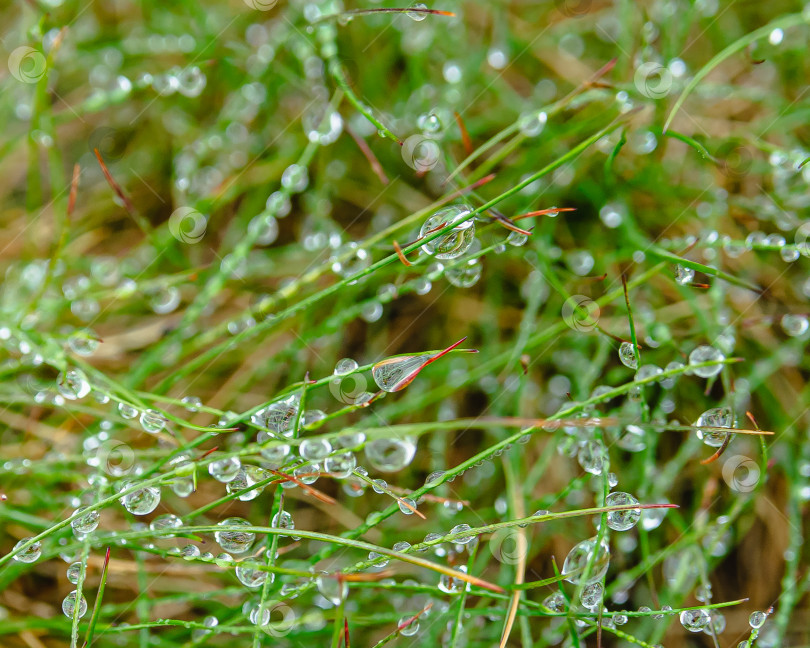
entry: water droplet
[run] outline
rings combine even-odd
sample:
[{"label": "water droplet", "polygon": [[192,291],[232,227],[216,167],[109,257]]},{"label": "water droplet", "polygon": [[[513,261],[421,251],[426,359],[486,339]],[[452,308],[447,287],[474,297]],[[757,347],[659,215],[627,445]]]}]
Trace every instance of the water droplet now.
[{"label": "water droplet", "polygon": [[731,428],[733,424],[733,417],[731,409],[726,407],[708,409],[700,415],[695,423],[698,428],[695,435],[707,445],[713,447],[721,447],[726,439],[728,432],[717,430],[709,430],[701,429],[703,426],[713,428]]},{"label": "water droplet", "polygon": [[316,587],[323,597],[335,606],[340,605],[341,601],[345,599],[348,594],[348,584],[327,574],[320,574],[316,580]]},{"label": "water droplet", "polygon": [[367,268],[371,263],[371,256],[368,251],[360,247],[354,242],[350,242],[336,249],[331,261],[331,267],[333,272],[345,278],[356,274]]},{"label": "water droplet", "polygon": [[[711,361],[716,362],[720,362],[726,358],[720,351],[709,345],[700,345],[693,350],[689,356],[689,364],[692,365]],[[718,365],[696,368],[692,370],[695,375],[705,378],[709,378],[719,374],[722,369],[723,365]]]},{"label": "water droplet", "polygon": [[199,557],[201,553],[199,548],[192,544],[186,544],[181,550],[181,554],[184,559],[191,559]]},{"label": "water droplet", "polygon": [[139,490],[134,491],[124,496],[121,501],[123,505],[128,511],[134,515],[145,515],[155,510],[160,502],[161,496],[159,487],[150,486]]},{"label": "water droplet", "polygon": [[710,621],[709,613],[705,610],[686,610],[680,613],[680,621],[684,628],[691,632],[695,633],[700,632],[707,627]]},{"label": "water droplet", "polygon": [[[275,528],[290,530],[291,531],[295,529],[294,521],[291,514],[286,511],[281,511],[273,516],[271,523],[271,526]],[[290,536],[294,538],[297,536]]]},{"label": "water droplet", "polygon": [[663,373],[662,369],[656,365],[652,364],[641,365],[634,377],[634,381],[646,381]]},{"label": "water droplet", "polygon": [[292,193],[300,193],[308,186],[309,182],[308,170],[304,166],[297,164],[292,164],[285,169],[281,177],[281,183],[283,187]]},{"label": "water droplet", "polygon": [[409,615],[401,617],[398,622],[399,634],[406,637],[414,636],[419,631],[419,619]]},{"label": "water droplet", "polygon": [[320,461],[329,455],[332,451],[332,446],[328,440],[321,438],[309,438],[302,441],[299,447],[299,453],[302,458],[311,461]]},{"label": "water droplet", "polygon": [[[65,597],[62,603],[62,611],[67,618],[72,619],[75,611],[78,593],[75,589]],[[83,596],[78,599],[78,617],[81,618],[87,613],[87,604],[86,600]]]},{"label": "water droplet", "polygon": [[523,247],[529,239],[529,237],[519,232],[509,232],[509,236],[506,237],[506,242],[513,247]]},{"label": "water droplet", "polygon": [[[641,509],[626,509],[628,510],[610,511],[607,515],[607,526],[615,531],[625,531],[630,529],[636,525],[640,517],[641,513]],[[630,494],[623,492],[613,492],[608,495],[605,502],[606,506],[614,506],[633,505],[638,504],[638,500]]]},{"label": "water droplet", "polygon": [[452,224],[467,215],[472,211],[468,205],[451,205],[436,212],[426,220],[420,231],[420,237],[433,236],[440,227],[442,233],[434,239],[424,244],[422,248],[425,252],[434,256],[438,259],[454,259],[465,253],[473,243],[475,232],[475,225],[472,217],[454,226]]},{"label": "water droplet", "polygon": [[535,111],[523,112],[518,119],[518,126],[521,133],[527,137],[536,137],[543,131],[547,121],[547,114],[543,111]]},{"label": "water droplet", "polygon": [[[320,469],[318,463],[303,463],[295,468],[292,474],[298,481],[304,484],[311,484],[315,482],[320,475]],[[292,482],[287,482],[287,484],[292,484]]]},{"label": "water droplet", "polygon": [[248,225],[248,231],[249,235],[254,236],[257,245],[266,246],[272,244],[278,238],[279,230],[278,222],[272,213],[263,212],[252,218]]},{"label": "water droplet", "polygon": [[480,280],[483,271],[483,267],[479,259],[471,259],[460,265],[446,268],[445,275],[449,283],[459,288],[468,288],[473,286]]},{"label": "water droplet", "polygon": [[193,413],[198,411],[202,405],[202,401],[199,397],[191,396],[186,396],[181,399],[181,403],[186,410]]},{"label": "water droplet", "polygon": [[799,337],[805,334],[810,327],[810,323],[808,321],[808,317],[804,315],[786,314],[781,318],[781,326],[786,335],[793,337]]},{"label": "water droplet", "polygon": [[[156,517],[151,521],[149,526],[150,530],[159,532],[168,529],[178,528],[182,526],[182,520],[177,516],[173,514],[165,514]],[[170,538],[175,536],[170,534],[160,536]]]},{"label": "water droplet", "polygon": [[[610,551],[607,542],[604,538],[597,549],[597,539],[594,537],[583,541],[574,546],[566,557],[563,566],[562,573],[567,581],[576,584],[590,584],[601,580],[607,571],[610,561]],[[592,560],[592,564],[586,579],[585,569]]]},{"label": "water droplet", "polygon": [[91,356],[97,349],[99,345],[99,340],[89,331],[75,331],[68,339],[68,346],[75,355],[86,357]]},{"label": "water droplet", "polygon": [[265,208],[267,214],[274,217],[283,218],[287,216],[291,210],[291,202],[289,197],[285,192],[277,191],[270,194],[266,201]]},{"label": "water droplet", "polygon": [[545,598],[542,604],[551,611],[559,613],[565,612],[566,608],[566,601],[564,595],[558,591]]},{"label": "water droplet", "polygon": [[[260,451],[261,455],[270,463],[274,466],[279,466],[283,463],[285,458],[290,454],[290,446],[286,444],[278,444],[276,445],[269,445],[261,448]],[[273,438],[268,435],[264,432],[259,432],[256,439],[261,443],[269,440],[269,441],[273,442]]]},{"label": "water droplet", "polygon": [[167,422],[165,418],[159,411],[152,409],[145,409],[140,416],[139,421],[143,429],[147,432],[152,434],[156,434],[162,430]]},{"label": "water droplet", "polygon": [[359,365],[354,359],[350,358],[344,358],[339,360],[334,369],[334,374],[339,376],[346,375],[358,369]]},{"label": "water droplet", "polygon": [[369,463],[375,468],[383,472],[395,472],[410,464],[416,452],[416,441],[410,437],[404,437],[400,439],[392,438],[375,439],[367,443],[364,450]]},{"label": "water droplet", "polygon": [[676,282],[680,285],[686,285],[690,284],[694,280],[695,274],[694,269],[680,265],[676,265],[675,272],[675,278]]},{"label": "water droplet", "polygon": [[603,585],[599,582],[595,582],[584,587],[582,592],[581,599],[582,605],[587,608],[592,610],[599,607],[601,604],[603,596]]},{"label": "water droplet", "polygon": [[215,479],[223,483],[227,483],[235,479],[241,467],[241,461],[236,457],[227,457],[209,464],[208,469],[209,474]]},{"label": "water droplet", "polygon": [[118,405],[119,414],[125,419],[131,419],[135,418],[138,414],[138,409],[124,402],[120,402]]},{"label": "water droplet", "polygon": [[462,592],[465,587],[465,581],[460,578],[453,577],[442,573],[438,585],[438,589],[443,592],[451,594]]},{"label": "water droplet", "polygon": [[410,549],[411,545],[408,541],[399,541],[393,545],[392,550],[399,552],[407,552],[408,549]]},{"label": "water droplet", "polygon": [[399,507],[402,513],[406,515],[412,515],[415,511],[417,507],[414,500],[409,498],[402,498],[399,502]]},{"label": "water droplet", "polygon": [[760,611],[755,611],[750,614],[749,619],[749,624],[751,628],[756,629],[761,628],[764,624],[767,618],[767,613]]},{"label": "water droplet", "polygon": [[450,532],[452,534],[464,534],[452,540],[458,544],[467,544],[473,541],[477,537],[475,533],[468,533],[471,529],[470,525],[462,523],[453,527]]},{"label": "water droplet", "polygon": [[254,413],[250,420],[255,424],[286,436],[292,435],[292,428],[298,415],[299,404],[297,396],[292,396],[284,400],[276,402]]},{"label": "water droplet", "polygon": [[438,470],[430,473],[427,477],[425,481],[425,486],[435,486],[442,482],[445,474],[445,471]]},{"label": "water droplet", "polygon": [[305,111],[302,116],[302,123],[306,134],[310,142],[328,145],[336,141],[343,129],[343,120],[340,114],[332,108],[328,101],[314,101]]},{"label": "water droplet", "polygon": [[[419,22],[425,20],[428,14],[423,11],[407,11],[406,15],[413,20]],[[428,7],[423,3],[415,3],[409,8],[414,9],[424,10]]]},{"label": "water droplet", "polygon": [[57,388],[60,394],[65,398],[69,400],[77,400],[85,397],[90,391],[90,385],[86,375],[81,369],[73,368],[60,373],[57,379]]},{"label": "water droplet", "polygon": [[[25,563],[33,563],[41,556],[41,543],[38,541],[29,546],[21,552],[14,555],[14,560]],[[16,551],[23,545],[32,539],[32,537],[25,537],[15,544],[13,550]]]},{"label": "water droplet", "polygon": [[577,459],[583,469],[590,473],[597,475],[601,475],[607,465],[607,456],[601,443],[595,440],[584,442],[578,452]]},{"label": "water droplet", "polygon": [[[222,549],[232,554],[241,554],[249,551],[252,546],[255,539],[255,533],[246,531],[223,530],[215,532],[215,539]],[[219,523],[219,526],[227,527],[246,526],[251,526],[250,521],[237,517],[232,517],[226,519]]]},{"label": "water droplet", "polygon": [[632,424],[625,427],[624,432],[617,441],[617,445],[623,449],[632,452],[640,452],[646,448],[646,434],[644,428]]},{"label": "water droplet", "polygon": [[344,452],[326,458],[324,465],[324,470],[335,478],[342,479],[350,476],[356,466],[356,459],[353,453],[349,452]]},{"label": "water droplet", "polygon": [[[94,531],[98,527],[100,515],[99,510],[92,510],[85,513],[71,521],[71,526],[74,533],[77,537]],[[74,515],[87,510],[87,506],[77,509]]]},{"label": "water droplet", "polygon": [[239,581],[248,588],[257,588],[264,584],[267,579],[267,573],[247,564],[241,563],[235,567],[236,575]]},{"label": "water droplet", "polygon": [[635,354],[634,345],[630,342],[622,342],[619,348],[618,354],[620,360],[623,365],[634,370],[638,368],[638,361]]},{"label": "water droplet", "polygon": [[68,581],[72,584],[77,584],[81,573],[83,570],[83,566],[81,562],[73,562],[67,569],[66,573]]},{"label": "water droplet", "polygon": [[372,369],[372,376],[379,388],[388,392],[393,392],[401,390],[411,382],[426,363],[428,359],[425,355],[416,355],[412,356],[399,356],[387,359],[375,365]]}]

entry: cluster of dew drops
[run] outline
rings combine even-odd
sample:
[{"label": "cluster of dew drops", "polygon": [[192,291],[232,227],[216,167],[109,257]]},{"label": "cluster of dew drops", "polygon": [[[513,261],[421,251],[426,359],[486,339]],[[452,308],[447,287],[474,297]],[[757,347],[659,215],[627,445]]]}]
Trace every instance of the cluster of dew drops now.
[{"label": "cluster of dew drops", "polygon": [[[244,502],[259,497],[264,487],[249,488],[271,476],[271,469],[289,469],[295,480],[281,483],[285,489],[314,483],[323,472],[342,482],[343,491],[350,497],[362,496],[367,482],[376,493],[392,493],[384,479],[368,479],[368,471],[357,463],[356,451],[361,448],[370,467],[382,473],[395,473],[410,464],[416,453],[416,440],[410,437],[366,439],[362,432],[349,433],[330,440],[318,436],[301,439],[295,458],[292,445],[282,441],[293,436],[297,419],[306,427],[327,417],[321,410],[300,411],[300,398],[296,393],[265,406],[251,414],[251,423],[261,430],[255,435],[264,461],[261,466],[244,464],[235,456],[215,457],[208,465],[208,474]],[[192,544],[171,547],[167,553],[187,559],[209,561],[224,568],[233,567],[237,579],[248,589],[257,589],[276,577],[247,561],[234,564],[234,556],[242,557],[253,548],[257,534],[238,528],[252,526],[248,520],[231,516],[218,524],[224,528],[213,535],[223,551],[215,556]],[[601,606],[603,591],[602,581],[611,560],[608,542],[594,537],[576,544],[566,557],[561,571],[568,581],[582,586],[581,602],[586,609],[596,610]],[[382,392],[395,392],[407,385],[414,372],[438,354],[392,357],[374,366],[370,374]],[[121,493],[120,503],[131,515],[142,516],[152,513],[161,502],[161,487],[154,485],[135,489],[138,466],[129,474],[123,470],[114,486]],[[59,396],[75,402],[96,393],[84,372],[75,368],[61,372],[55,383]],[[709,446],[720,446],[725,438],[721,431],[702,432],[701,425],[713,428],[733,427],[729,408],[714,408],[699,416],[697,434]],[[158,411],[118,402],[117,411],[124,419],[137,419],[145,432],[155,435],[163,430],[168,420]],[[576,457],[585,471],[601,476],[608,468],[606,451],[599,441],[581,441]],[[679,619],[688,631],[721,632],[724,626],[722,614],[701,609],[682,612]],[[194,491],[193,460],[184,455],[174,458],[169,466],[177,472],[169,485],[174,494],[184,499]],[[79,505],[72,517],[71,526],[77,540],[88,539],[99,526],[101,510]],[[708,361],[722,361],[723,355],[711,346],[699,346],[690,354],[689,363],[697,365],[691,372],[705,379],[717,375],[720,365],[700,366]],[[337,606],[345,595],[345,585],[323,572],[313,578],[321,596]],[[607,526],[618,533],[633,528],[641,518],[641,509],[629,508],[607,513]],[[148,528],[162,537],[172,537],[171,530],[183,527],[183,520],[170,512],[153,518]],[[15,547],[15,560],[34,563],[41,555],[42,544],[25,537]],[[451,529],[456,549],[473,549],[479,540],[465,523]],[[643,449],[644,429],[628,426],[619,446],[631,451]],[[86,614],[88,602],[74,590],[63,599],[64,615],[73,618],[78,600],[78,616]],[[84,442],[89,466],[99,466],[95,450],[110,436],[106,430]],[[356,361],[345,357],[335,365],[333,381],[338,382],[361,368]],[[288,530],[290,538],[297,539],[292,514],[282,510],[270,520],[273,527]],[[605,506],[634,506],[640,502],[628,492],[612,491],[605,500]],[[442,574],[437,588],[449,594],[463,591],[466,583]],[[70,582],[76,584],[83,570],[83,564],[62,553],[70,563],[66,574]],[[268,612],[255,602],[248,605],[247,615],[254,623],[264,623]],[[663,519],[663,510],[650,510],[643,517],[645,528],[654,529]],[[551,612],[564,610],[566,602],[561,594],[552,594],[543,603]],[[398,497],[400,512],[409,516],[417,510],[418,502],[406,497]],[[619,352],[622,363],[635,368],[636,352],[623,346]],[[642,364],[635,379],[653,377],[663,372],[660,368]],[[388,558],[371,551],[369,559],[377,570],[388,565]],[[628,621],[627,615],[616,614],[604,618],[602,623],[620,626]],[[183,402],[189,412],[199,411],[202,404],[199,398],[186,397]],[[285,583],[280,590],[282,596],[294,596],[301,583]],[[356,398],[358,407],[369,403],[375,395],[366,391]],[[391,548],[404,553],[413,550],[409,542],[399,541]],[[429,474],[425,485],[441,483],[443,472]],[[70,345],[86,356],[95,346],[74,343]],[[751,614],[752,629],[765,622],[761,612]],[[424,542],[434,545],[443,534],[429,533]],[[611,489],[619,482],[612,472],[607,477]],[[417,632],[418,622],[410,621],[407,632]],[[223,427],[230,423],[227,415],[218,424]],[[436,547],[437,556],[446,555],[446,550]],[[93,484],[104,486],[97,475]],[[450,506],[462,506],[458,502],[446,502]]]},{"label": "cluster of dew drops", "polygon": [[[362,432],[347,433],[331,440],[316,436],[304,438],[296,447],[282,441],[293,437],[297,420],[305,427],[326,418],[325,412],[314,409],[300,411],[300,396],[296,393],[253,412],[250,422],[261,430],[256,434],[263,465],[243,464],[237,456],[214,457],[206,468],[211,478],[225,485],[226,492],[245,502],[257,498],[265,488],[253,486],[271,476],[273,469],[287,470],[296,479],[281,482],[284,489],[313,484],[324,473],[342,482],[343,491],[350,497],[361,497],[369,484],[374,492],[395,496],[402,514],[413,515],[419,504],[411,498],[394,495],[383,478],[369,479],[367,470],[358,464],[355,452],[361,448],[370,467],[382,473],[394,473],[411,464],[417,450],[416,440],[411,437],[366,439]],[[254,547],[256,533],[238,528],[253,526],[246,518],[228,517],[218,524],[224,529],[213,534],[222,551],[217,556],[192,544],[170,547],[166,553],[188,560],[209,561],[223,568],[233,568],[237,580],[252,591],[275,579],[275,575],[247,562],[234,563],[234,557],[242,558]],[[107,465],[108,474],[123,478],[113,484],[121,506],[136,517],[153,513],[162,501],[160,485],[138,486],[137,478],[143,467]],[[407,386],[416,371],[440,354],[420,354],[411,356],[395,356],[372,367],[371,375],[381,392],[395,392]],[[60,373],[54,385],[60,399],[77,402],[93,394],[102,404],[110,401],[109,397],[93,388],[85,372],[75,367]],[[82,500],[74,498],[76,507],[70,525],[76,539],[101,543],[104,538],[92,536],[100,524],[102,509],[90,506],[78,506]],[[179,455],[168,463],[174,474],[168,485],[175,495],[185,499],[195,491],[194,462],[188,455]],[[157,436],[169,423],[161,412],[118,402],[117,410],[122,419],[137,420],[144,431]],[[104,421],[101,432],[84,440],[86,462],[92,468],[101,468],[100,447],[110,439],[111,423]],[[346,593],[344,586],[324,572],[313,579],[324,599],[337,606]],[[181,518],[169,512],[153,518],[147,528],[161,539],[176,537],[170,532],[185,525]],[[16,543],[14,559],[25,564],[37,561],[42,553],[42,543],[29,536]],[[87,601],[74,590],[63,599],[63,613],[69,618],[87,613]],[[84,565],[65,549],[58,554],[69,564],[66,576],[75,585],[84,573]],[[294,516],[282,509],[271,519],[271,527],[290,531],[289,537],[296,541]],[[335,365],[334,380],[338,382],[359,369],[357,361],[346,357]],[[258,625],[266,624],[270,612],[254,602],[248,602],[247,617]],[[464,583],[443,574],[437,588],[448,593],[460,592]],[[419,622],[408,616],[401,618],[405,636],[418,632]],[[75,340],[67,345],[80,355],[91,355],[97,344],[76,344]],[[198,412],[203,404],[198,397],[186,397],[181,401],[188,412]],[[388,559],[372,551],[368,558],[378,570],[388,565]],[[92,486],[108,487],[108,479],[99,472],[89,477]],[[279,594],[294,597],[300,584],[284,583]],[[355,398],[356,407],[367,405],[375,395],[366,391]],[[444,505],[452,514],[462,510],[462,503],[448,499]],[[444,473],[438,470],[427,477],[426,485],[439,484]],[[451,529],[450,534],[462,534],[471,527],[463,523]],[[472,535],[455,539],[458,548],[476,539]],[[412,545],[400,541],[392,549],[407,553]],[[233,412],[219,420],[218,427],[229,426]],[[432,532],[424,540],[430,543],[443,536]],[[145,524],[134,523],[133,530],[146,530]],[[216,617],[205,620],[213,627]]]},{"label": "cluster of dew drops", "polygon": [[[389,474],[408,466],[416,453],[415,438],[366,438],[360,432],[329,440],[316,437],[302,439],[295,458],[292,446],[278,440],[292,436],[301,401],[295,394],[251,414],[251,422],[262,430],[256,436],[264,466],[246,465],[232,455],[208,463],[208,474],[233,494],[269,478],[271,469],[294,466],[290,474],[306,486],[315,482],[322,472],[342,481],[343,492],[354,498],[364,493],[368,471],[357,463],[356,453],[361,447],[371,468]],[[460,289],[474,286],[483,275],[476,225],[491,219],[459,201],[431,213],[419,230],[417,239],[424,239],[417,262],[428,261],[427,270],[408,287],[418,294],[426,294],[439,276]],[[220,183],[229,169],[241,168],[246,160],[247,127],[265,98],[261,83],[245,85],[226,131],[208,137],[178,154],[175,160],[177,189],[189,197],[202,196]],[[89,101],[102,104],[147,86],[163,97],[177,93],[191,98],[201,95],[207,80],[199,67],[176,68],[162,74],[144,74],[134,82],[114,71],[122,62],[111,49],[105,53],[105,65],[92,70],[90,81],[96,91]],[[89,277],[78,275],[63,279],[62,290],[74,315],[86,323],[97,317],[101,306],[89,295],[94,284],[112,289],[116,297],[133,297],[139,288],[111,258],[93,261]],[[300,242],[306,251],[330,250],[329,264],[335,275],[351,281],[372,264],[372,252],[355,242],[343,243],[343,233],[326,218],[305,222]],[[562,570],[568,581],[583,586],[580,602],[590,611],[602,608],[603,580],[611,560],[608,544],[593,537],[576,544],[567,555]],[[264,211],[247,226],[257,245],[272,245],[279,235],[278,219],[291,213],[291,196],[304,193],[310,183],[307,167],[293,162],[282,172],[281,187],[267,198]],[[307,139],[324,147],[335,142],[344,129],[343,117],[330,105],[322,68],[307,52],[305,70],[319,98],[302,117]],[[216,556],[191,544],[168,551],[189,560],[207,560],[226,568],[253,549],[257,534],[235,528],[252,526],[248,520],[232,517],[222,521],[223,530],[213,534],[222,551]],[[640,400],[644,385],[655,379],[665,389],[671,389],[684,364],[674,361],[664,367],[638,363],[642,353],[627,341],[618,347],[619,362],[635,371],[636,386],[629,393],[630,400]],[[111,397],[95,389],[81,368],[69,368],[61,372],[54,387],[36,391],[35,400],[58,405],[92,396],[104,405]],[[731,256],[758,249],[777,249],[785,262],[794,262],[803,248],[786,244],[783,236],[753,232],[742,243],[704,233],[701,240],[710,250],[715,243]],[[125,478],[114,484],[119,491],[129,490],[119,501],[132,516],[149,515],[161,504],[161,488],[155,485],[133,490],[139,465],[113,476]],[[734,412],[727,406],[705,410],[695,421],[696,435],[708,446],[722,447],[728,434],[716,429],[735,427]],[[253,51],[248,69],[257,77],[273,59],[279,36],[256,24],[246,34]],[[603,443],[582,438],[565,450],[589,473],[601,476],[609,467]],[[125,38],[125,51],[194,51],[192,36]],[[641,521],[650,530],[662,522],[664,512],[627,509],[607,514],[607,527],[616,532],[628,531]],[[168,424],[162,412],[117,401],[117,413],[125,420],[137,420],[144,431],[157,436]],[[680,622],[689,632],[722,632],[725,621],[719,612],[700,609],[681,612]],[[179,456],[170,463],[177,475],[169,486],[177,497],[188,497],[194,490],[194,463],[190,456]],[[690,365],[722,362],[731,352],[734,343],[722,337],[717,343],[696,346],[687,357]],[[154,313],[169,314],[181,305],[178,287],[168,285],[150,289],[146,296]],[[77,539],[90,538],[99,525],[102,511],[79,506],[70,525]],[[382,306],[404,290],[387,283],[361,312],[369,323],[382,317]],[[91,330],[78,330],[67,338],[68,348],[78,356],[92,356],[100,343]],[[248,589],[257,589],[275,575],[238,562],[233,567],[237,579]],[[802,152],[772,155],[770,162],[780,179],[776,190],[791,191],[787,171]],[[644,449],[644,428],[630,424],[616,437],[620,448],[636,452]],[[526,111],[519,117],[519,128],[527,138],[539,135],[548,119],[544,112]],[[336,579],[321,574],[314,580],[322,596],[336,606],[345,594]],[[15,547],[15,559],[28,564],[41,557],[42,544],[25,537]],[[791,337],[803,337],[810,327],[804,314],[784,314],[781,327]],[[424,133],[437,136],[447,116],[438,110],[419,115],[418,124]],[[184,522],[172,513],[154,517],[148,528],[167,537]],[[84,441],[90,467],[98,467],[98,447],[110,438],[109,427],[102,425],[102,432]],[[584,276],[593,268],[594,258],[580,250],[567,256],[566,262],[576,275]],[[87,601],[75,590],[66,596],[61,607],[68,618],[87,613]],[[380,389],[387,392],[398,382],[391,372],[407,369],[402,362],[371,374]],[[45,278],[46,265],[33,263],[22,270],[21,279],[32,290]],[[599,216],[609,228],[617,228],[624,218],[621,204],[607,204]],[[295,537],[293,515],[281,510],[270,523]],[[613,491],[606,497],[606,506],[639,504],[630,493]],[[330,58],[331,25],[318,26],[322,58]],[[553,612],[563,612],[568,604],[562,594],[551,594],[543,605]],[[34,352],[5,329],[0,329],[0,337],[24,355]],[[83,562],[70,560],[66,578],[75,585],[83,577]],[[359,369],[355,360],[343,359],[335,367],[336,380]],[[464,583],[442,575],[438,589],[448,593],[463,591]],[[718,375],[721,363],[684,371],[705,379]],[[675,280],[684,287],[696,278],[693,269],[677,266]],[[324,411],[300,411],[304,428],[325,418]],[[252,603],[247,616],[260,626],[270,613]],[[503,68],[506,54],[495,47],[487,54],[490,66]],[[649,153],[657,143],[644,135],[633,143],[638,153]],[[449,84],[460,82],[460,67],[451,63],[442,70]],[[420,503],[406,497],[398,499],[402,514],[412,515]],[[768,615],[754,611],[749,620],[752,630],[761,629]],[[368,479],[375,493],[391,493],[384,479]],[[224,273],[240,273],[239,260],[222,260]],[[526,236],[512,231],[505,242],[518,247],[526,243]],[[228,325],[232,335],[255,322],[248,318]],[[629,617],[616,613],[602,621],[617,626],[627,623]],[[182,399],[189,413],[203,406],[198,397]],[[454,542],[471,550],[478,538],[463,535]],[[353,400],[359,407],[370,402],[375,395],[364,391]],[[260,496],[261,486],[238,496],[246,501]],[[385,558],[373,553],[369,557],[379,569],[387,564]],[[280,594],[293,594],[298,585],[285,582]],[[406,553],[412,546],[402,540],[391,548]],[[313,24],[322,13],[315,5],[309,5]],[[31,109],[21,102],[17,116],[24,119]],[[458,535],[471,528],[462,523],[449,532]],[[401,633],[414,634],[420,626],[412,622]],[[441,473],[429,475],[427,485],[441,481]],[[420,23],[426,14],[412,12],[408,17]],[[237,145],[226,155],[223,140]],[[430,533],[424,542],[436,541],[442,534]],[[596,387],[593,397],[610,390],[606,387]],[[216,164],[201,163],[214,152]],[[296,488],[296,482],[286,481],[281,488]],[[353,129],[365,133],[361,119]],[[137,264],[123,268],[135,275]],[[611,472],[609,479],[612,488],[618,483]],[[632,107],[626,96],[617,99]],[[810,282],[803,291],[810,296]],[[227,415],[219,424],[228,426]]]}]

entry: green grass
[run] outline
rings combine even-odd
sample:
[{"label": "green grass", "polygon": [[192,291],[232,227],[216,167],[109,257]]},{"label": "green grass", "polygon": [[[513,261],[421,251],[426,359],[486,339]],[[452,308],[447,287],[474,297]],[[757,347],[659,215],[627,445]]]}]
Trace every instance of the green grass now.
[{"label": "green grass", "polygon": [[[252,646],[644,647],[810,646],[806,533],[810,482],[808,343],[810,134],[807,49],[810,15],[799,3],[627,2],[457,2],[427,6],[246,0],[140,4],[33,0],[0,9],[4,71],[0,77],[0,376],[0,644],[14,648]],[[88,605],[62,610],[74,589]],[[383,384],[379,372],[402,370]]]}]

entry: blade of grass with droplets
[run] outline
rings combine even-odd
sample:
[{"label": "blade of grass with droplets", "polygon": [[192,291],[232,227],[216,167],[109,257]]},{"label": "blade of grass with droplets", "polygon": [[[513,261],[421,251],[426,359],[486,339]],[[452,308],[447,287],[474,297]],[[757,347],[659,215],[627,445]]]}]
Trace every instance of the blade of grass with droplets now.
[{"label": "blade of grass with droplets", "polygon": [[[399,262],[399,257],[395,252],[364,269],[309,296],[277,313],[276,317],[263,321],[212,347],[181,366],[175,372],[156,387],[155,391],[162,392],[195,370],[210,363],[217,358],[226,350],[235,348],[241,343],[282,322],[321,300],[391,264]],[[576,158],[607,134],[631,117],[629,112],[614,120],[609,124],[587,138],[547,165],[483,205],[474,209],[450,225],[455,226],[487,210],[519,192],[533,182]],[[442,231],[437,231],[402,249],[406,255],[420,248],[425,244],[442,235]]]},{"label": "blade of grass with droplets", "polygon": [[97,623],[101,609],[101,605],[105,589],[110,558],[110,547],[107,547],[101,574],[100,581],[93,610],[85,638],[82,648],[88,648],[92,643]]},{"label": "blade of grass with droplets", "polygon": [[726,272],[691,260],[685,259],[654,245],[651,245],[645,248],[645,252],[657,257],[683,266],[726,281],[733,284],[761,294],[761,288],[755,284],[750,283]]},{"label": "blade of grass with droplets", "polygon": [[[455,570],[419,557],[378,546],[365,542],[327,534],[295,529],[294,534],[302,538],[321,541],[330,544],[353,548],[368,552],[373,552],[412,564],[471,584],[484,589],[496,592],[504,592],[503,588],[478,577]],[[247,526],[233,527],[219,525],[215,526],[183,527],[166,530],[165,534],[194,533],[211,533],[221,531],[240,531],[280,535],[291,535],[290,530],[270,527],[254,526]],[[137,532],[128,534],[118,534],[121,538],[125,539],[142,537],[142,533]],[[148,536],[152,534],[159,535],[159,532],[152,532],[143,535]]]},{"label": "blade of grass with droplets", "polygon": [[[466,336],[445,349],[433,354],[420,353],[416,354],[404,354],[390,357],[375,364],[372,368],[372,372],[380,387],[389,392],[394,392],[402,390],[412,383],[422,370],[432,363],[451,352],[467,340]],[[409,373],[390,384],[384,387],[376,377],[390,371],[397,372],[397,365],[401,365],[409,363],[414,359],[422,358],[426,359]],[[472,352],[477,352],[475,349],[465,351]]]},{"label": "blade of grass with droplets", "polygon": [[706,63],[692,78],[676,101],[669,114],[663,127],[663,132],[667,131],[675,116],[687,98],[709,73],[724,61],[734,54],[742,50],[756,41],[767,36],[775,29],[787,29],[806,24],[806,20],[802,14],[790,14],[776,19],[762,27],[740,38],[725,48]]}]

